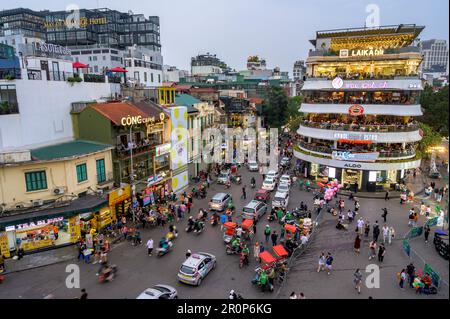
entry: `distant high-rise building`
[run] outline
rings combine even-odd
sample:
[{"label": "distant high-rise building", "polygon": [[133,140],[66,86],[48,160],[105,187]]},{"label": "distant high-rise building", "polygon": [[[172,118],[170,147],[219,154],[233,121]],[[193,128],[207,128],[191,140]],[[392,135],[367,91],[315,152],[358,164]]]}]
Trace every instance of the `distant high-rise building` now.
[{"label": "distant high-rise building", "polygon": [[228,69],[228,66],[215,55],[208,53],[196,56],[197,57],[192,57],[191,62],[191,72],[193,76],[205,76],[224,73],[223,72]]},{"label": "distant high-rise building", "polygon": [[305,61],[303,60],[299,60],[294,63],[293,72],[293,77],[295,81],[302,80],[303,80],[303,78],[306,74],[306,68]]},{"label": "distant high-rise building", "polygon": [[421,41],[421,48],[424,58],[422,65],[422,73],[448,73],[449,53],[447,44],[446,40],[442,40],[432,39],[432,40]]}]

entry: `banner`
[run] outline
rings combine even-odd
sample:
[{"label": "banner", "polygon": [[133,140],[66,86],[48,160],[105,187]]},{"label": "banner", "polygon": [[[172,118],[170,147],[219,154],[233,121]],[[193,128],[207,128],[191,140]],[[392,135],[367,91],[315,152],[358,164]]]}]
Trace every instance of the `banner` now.
[{"label": "banner", "polygon": [[6,232],[4,232],[0,234],[0,254],[7,258],[11,257],[10,256],[10,252],[9,248],[7,235]]},{"label": "banner", "polygon": [[424,276],[427,272],[429,274],[432,280],[433,284],[437,288],[439,287],[440,279],[440,278],[439,274],[434,271],[428,264],[425,264],[423,272]]},{"label": "banner", "polygon": [[409,236],[409,238],[413,238],[421,236],[423,231],[423,227],[421,226],[419,227],[415,227],[411,229]]},{"label": "banner", "polygon": [[410,253],[411,249],[409,242],[407,239],[404,239],[402,242],[403,249],[408,256],[410,257]]}]

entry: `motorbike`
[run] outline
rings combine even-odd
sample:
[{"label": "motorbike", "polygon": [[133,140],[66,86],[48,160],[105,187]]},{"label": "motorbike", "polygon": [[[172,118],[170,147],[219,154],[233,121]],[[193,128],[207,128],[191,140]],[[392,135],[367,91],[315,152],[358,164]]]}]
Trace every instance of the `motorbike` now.
[{"label": "motorbike", "polygon": [[239,176],[232,177],[234,176],[231,177],[231,181],[236,184],[239,185],[242,183],[242,179],[241,176],[237,175]]},{"label": "motorbike", "polygon": [[194,233],[198,235],[198,234],[202,233],[205,227],[204,223],[203,221],[199,221],[198,224],[197,230],[195,226],[194,227]]},{"label": "motorbike", "polygon": [[252,189],[256,187],[256,185],[253,181],[251,184],[251,187]]},{"label": "motorbike", "polygon": [[231,187],[231,183],[230,182],[226,182],[228,183],[225,183],[225,189],[229,189]]},{"label": "motorbike", "polygon": [[240,254],[241,252],[241,248],[240,246],[236,247],[233,247],[230,242],[228,245],[227,243],[226,250],[226,254],[229,255]]},{"label": "motorbike", "polygon": [[166,254],[172,250],[173,245],[171,241],[168,241],[166,246],[160,247],[157,250],[157,256],[160,257]]},{"label": "motorbike", "polygon": [[248,255],[246,255],[242,253],[241,253],[239,265],[239,268],[243,268],[245,266],[249,265],[249,262]]},{"label": "motorbike", "polygon": [[276,215],[274,214],[270,214],[267,219],[268,219],[269,222],[271,222],[275,220],[276,219]]},{"label": "motorbike", "polygon": [[185,231],[189,233],[190,232],[194,230],[194,224],[188,224],[188,225],[185,230]]},{"label": "motorbike", "polygon": [[100,283],[103,283],[107,281],[112,281],[116,275],[117,270],[117,266],[115,265],[108,265],[98,277]]}]

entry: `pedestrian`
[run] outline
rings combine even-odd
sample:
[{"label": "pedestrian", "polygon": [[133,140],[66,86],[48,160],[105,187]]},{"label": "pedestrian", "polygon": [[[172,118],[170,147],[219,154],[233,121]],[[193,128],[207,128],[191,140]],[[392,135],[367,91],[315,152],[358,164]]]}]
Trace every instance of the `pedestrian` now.
[{"label": "pedestrian", "polygon": [[128,231],[128,227],[124,225],[122,228],[122,232],[123,238],[125,240],[127,239]]},{"label": "pedestrian", "polygon": [[355,199],[355,210],[354,208],[355,212],[358,212],[360,207],[360,205],[359,200]]},{"label": "pedestrian", "polygon": [[253,223],[252,230],[253,228],[253,233],[255,236],[257,232],[256,221]]},{"label": "pedestrian", "polygon": [[383,243],[381,243],[379,247],[378,254],[378,260],[379,262],[383,262],[383,261],[386,251],[385,247]]},{"label": "pedestrian", "polygon": [[383,242],[385,245],[388,241],[389,242],[390,235],[389,232],[389,228],[385,223],[383,227],[382,228]]},{"label": "pedestrian", "polygon": [[278,245],[277,244],[278,235],[275,229],[272,233],[271,238],[273,247],[274,246]]},{"label": "pedestrian", "polygon": [[350,223],[352,223],[354,219],[354,215],[353,210],[352,212],[349,208],[347,215],[349,222]]},{"label": "pedestrian", "polygon": [[430,229],[429,225],[427,223],[424,228],[424,231],[425,243],[428,243],[428,238],[431,230]]},{"label": "pedestrian", "polygon": [[298,299],[306,299],[306,298],[303,292],[300,292]]},{"label": "pedestrian", "polygon": [[383,220],[384,218],[384,223],[386,223],[388,211],[387,212],[387,208],[383,208],[382,211],[383,211],[382,216]]},{"label": "pedestrian", "polygon": [[361,218],[363,217],[360,217],[357,222],[357,226],[358,232],[360,235],[364,235],[363,234],[365,224],[363,219]]},{"label": "pedestrian", "polygon": [[154,243],[152,238],[150,238],[147,242],[147,244],[148,256],[152,256],[153,249]]},{"label": "pedestrian", "polygon": [[404,283],[407,277],[406,274],[405,269],[401,269],[403,270],[399,273],[399,285],[402,290],[404,290]]},{"label": "pedestrian", "polygon": [[368,237],[370,232],[370,222],[368,221],[367,220],[364,224],[364,233],[365,237]]},{"label": "pedestrian", "polygon": [[354,279],[355,289],[357,289],[359,294],[361,293],[362,279],[362,273],[361,273],[359,268],[355,271],[354,275]]},{"label": "pedestrian", "polygon": [[390,227],[389,228],[389,240],[388,242],[390,246],[392,242],[392,241],[395,237],[395,230],[392,226]]},{"label": "pedestrian", "polygon": [[318,267],[317,271],[318,273],[323,270],[325,266],[326,260],[325,253],[324,255],[323,251],[319,257],[318,263]]},{"label": "pedestrian", "polygon": [[82,290],[81,288],[81,293],[82,293],[79,299],[88,299],[88,295],[86,291],[87,290],[83,288]]},{"label": "pedestrian", "polygon": [[264,232],[265,237],[265,241],[268,242],[270,237],[271,231],[270,226],[268,225],[266,225]]},{"label": "pedestrian", "polygon": [[254,257],[256,261],[259,261],[259,255],[261,251],[261,247],[259,243],[260,242],[256,242],[253,248]]},{"label": "pedestrian", "polygon": [[298,299],[298,298],[295,292],[293,291],[290,295],[289,299]]},{"label": "pedestrian", "polygon": [[389,190],[387,190],[385,194],[385,201],[389,200],[390,199],[389,196]]},{"label": "pedestrian", "polygon": [[221,217],[220,215],[221,227],[221,231],[223,230],[224,226],[224,225],[227,221],[227,216],[225,212],[222,212]]},{"label": "pedestrian", "polygon": [[411,264],[407,265],[406,272],[407,276],[408,274],[409,283],[410,289],[411,287],[412,289],[415,276],[415,265],[414,267],[413,263],[409,263]]},{"label": "pedestrian", "polygon": [[260,253],[264,252],[265,250],[265,248],[263,242],[260,242],[259,247],[260,245]]},{"label": "pedestrian", "polygon": [[360,248],[361,242],[360,235],[358,234],[355,239],[354,245],[354,249],[357,254],[361,253],[360,252]]},{"label": "pedestrian", "polygon": [[188,249],[185,255],[186,257],[187,260],[191,255],[192,254],[190,249]]},{"label": "pedestrian", "polygon": [[377,246],[376,241],[371,241],[369,244],[369,260],[370,260],[376,256],[376,250]]},{"label": "pedestrian", "polygon": [[378,221],[375,221],[375,224],[373,226],[373,240],[377,242],[378,240],[378,236],[379,238],[380,231],[378,223]]},{"label": "pedestrian", "polygon": [[328,252],[326,260],[326,266],[325,264],[327,271],[328,275],[332,274],[331,273],[332,268],[332,264],[334,260],[334,259],[331,254],[332,253]]},{"label": "pedestrian", "polygon": [[246,189],[245,185],[242,189],[242,197],[245,201],[246,197]]}]

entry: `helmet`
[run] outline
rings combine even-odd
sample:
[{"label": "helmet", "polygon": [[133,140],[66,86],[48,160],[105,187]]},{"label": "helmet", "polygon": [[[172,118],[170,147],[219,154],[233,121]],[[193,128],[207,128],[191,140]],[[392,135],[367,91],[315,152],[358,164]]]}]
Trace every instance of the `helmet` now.
[{"label": "helmet", "polygon": [[189,253],[191,253],[191,250],[189,249],[186,251]]},{"label": "helmet", "polygon": [[231,289],[230,294],[234,294],[235,292],[236,291],[232,290]]},{"label": "helmet", "polygon": [[193,216],[190,216],[189,219],[193,219]]}]

